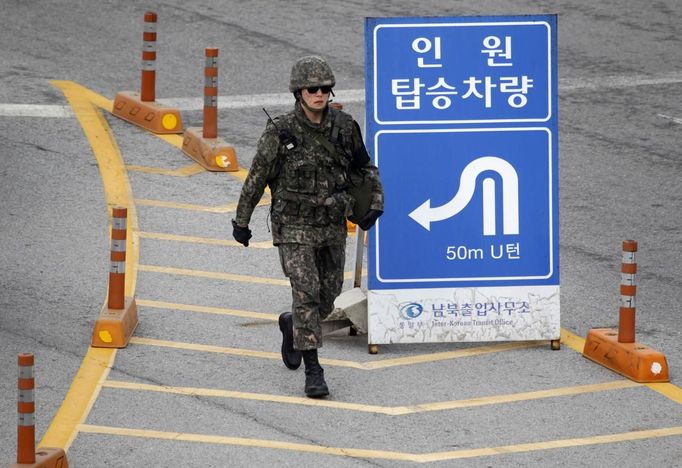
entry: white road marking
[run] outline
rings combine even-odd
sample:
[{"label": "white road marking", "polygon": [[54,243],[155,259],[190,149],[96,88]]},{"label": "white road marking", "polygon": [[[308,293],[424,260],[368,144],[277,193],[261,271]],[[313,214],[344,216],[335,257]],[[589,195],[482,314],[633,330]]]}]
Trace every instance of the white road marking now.
[{"label": "white road marking", "polygon": [[[625,76],[608,76],[581,78],[567,78],[559,80],[559,90],[565,92],[614,88],[621,88],[681,83],[682,79],[682,72],[673,72],[654,76],[637,75]],[[282,106],[289,106],[294,102],[291,93],[270,93],[266,94],[218,96],[218,109],[237,109]],[[25,104],[0,104],[0,117],[30,117],[61,118],[74,116],[69,106],[57,105]],[[177,108],[182,111],[194,111],[203,109],[203,98],[176,98],[158,99],[159,103]],[[348,89],[335,91],[335,101],[342,103],[365,103],[365,89]],[[669,118],[677,123],[681,119]],[[666,118],[670,117],[661,115]]]},{"label": "white road marking", "polygon": [[[292,93],[270,93],[269,94],[247,95],[218,96],[218,109],[238,109],[258,107],[290,106],[295,102]],[[168,99],[159,99],[159,103],[172,107],[177,108],[182,111],[195,110],[203,109],[203,98],[170,98]],[[362,103],[365,99],[365,89],[351,89],[349,90],[335,90],[335,96],[334,100],[341,103]]]},{"label": "white road marking", "polygon": [[679,118],[671,116],[664,114],[657,114],[659,117],[670,120],[675,123],[677,124],[681,124],[682,126],[682,118]]},{"label": "white road marking", "polygon": [[671,84],[682,82],[682,72],[671,72],[654,76],[640,75],[624,75],[559,79],[559,91],[585,90],[589,90],[615,88],[623,88],[632,87]]},{"label": "white road marking", "polygon": [[74,117],[70,107],[71,106],[55,105],[18,104],[0,104],[0,116],[9,117],[40,117],[55,118]]}]

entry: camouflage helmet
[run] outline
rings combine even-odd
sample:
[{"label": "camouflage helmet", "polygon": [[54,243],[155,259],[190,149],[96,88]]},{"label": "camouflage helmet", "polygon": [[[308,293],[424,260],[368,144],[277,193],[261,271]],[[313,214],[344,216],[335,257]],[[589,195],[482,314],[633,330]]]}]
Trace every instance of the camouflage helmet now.
[{"label": "camouflage helmet", "polygon": [[293,93],[307,87],[316,86],[335,86],[335,78],[331,68],[323,58],[316,56],[306,56],[299,59],[292,67],[290,81],[289,90]]}]

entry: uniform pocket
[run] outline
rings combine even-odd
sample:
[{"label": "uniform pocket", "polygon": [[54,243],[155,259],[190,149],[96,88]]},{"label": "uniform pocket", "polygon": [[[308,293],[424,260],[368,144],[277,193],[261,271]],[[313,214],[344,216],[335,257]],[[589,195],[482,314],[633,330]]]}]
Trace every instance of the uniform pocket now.
[{"label": "uniform pocket", "polygon": [[316,192],[317,184],[317,173],[316,166],[305,161],[297,160],[287,161],[287,171],[285,185],[287,190],[294,193],[313,194]]},{"label": "uniform pocket", "polygon": [[284,213],[287,205],[287,201],[282,199],[274,199],[271,206],[271,215],[274,222],[282,222],[282,216]]},{"label": "uniform pocket", "polygon": [[289,276],[287,272],[286,266],[285,255],[283,251],[285,245],[281,245],[278,250],[279,252],[279,257],[282,270],[286,278],[287,277]]},{"label": "uniform pocket", "polygon": [[278,248],[279,255],[281,267],[283,272],[286,277],[290,277],[290,272],[293,261],[296,256],[299,249],[301,245],[295,244],[281,244]]}]

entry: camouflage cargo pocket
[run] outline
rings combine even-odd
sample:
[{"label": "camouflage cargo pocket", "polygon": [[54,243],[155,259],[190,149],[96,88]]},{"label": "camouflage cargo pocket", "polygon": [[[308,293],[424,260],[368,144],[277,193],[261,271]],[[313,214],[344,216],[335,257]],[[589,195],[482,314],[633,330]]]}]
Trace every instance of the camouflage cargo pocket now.
[{"label": "camouflage cargo pocket", "polygon": [[285,186],[288,191],[296,193],[310,194],[314,194],[316,190],[316,166],[301,160],[289,160],[287,163],[287,168],[285,180]]}]

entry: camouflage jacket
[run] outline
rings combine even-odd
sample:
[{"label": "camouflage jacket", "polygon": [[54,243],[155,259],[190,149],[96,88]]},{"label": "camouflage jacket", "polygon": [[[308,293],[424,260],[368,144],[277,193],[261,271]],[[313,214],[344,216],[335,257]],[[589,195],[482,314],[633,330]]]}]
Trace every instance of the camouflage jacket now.
[{"label": "camouflage jacket", "polygon": [[[377,168],[369,162],[363,161],[359,169],[356,163],[361,159],[357,155],[366,153],[359,128],[351,116],[339,110],[329,108],[320,124],[309,122],[298,101],[293,111],[275,118],[275,123],[269,122],[258,143],[256,154],[242,189],[234,221],[241,225],[247,225],[256,206],[260,200],[266,187],[270,188],[272,196],[271,212],[273,244],[295,243],[319,246],[344,243],[347,234],[345,218],[352,208],[353,200],[347,191],[351,166],[362,173],[372,181],[371,209],[383,210],[383,190]],[[314,134],[319,134],[334,145],[335,154],[331,154]],[[290,132],[293,143],[281,140],[278,133],[283,130]]]}]

